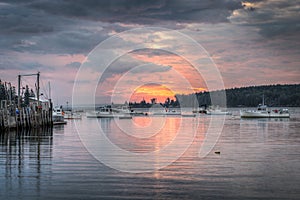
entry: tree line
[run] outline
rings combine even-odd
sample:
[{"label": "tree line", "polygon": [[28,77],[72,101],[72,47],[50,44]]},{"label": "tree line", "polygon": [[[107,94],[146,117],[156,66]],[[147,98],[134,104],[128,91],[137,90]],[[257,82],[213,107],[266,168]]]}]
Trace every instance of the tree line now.
[{"label": "tree line", "polygon": [[[265,103],[269,106],[278,106],[300,107],[300,84],[282,85],[278,84],[276,85],[254,86],[228,89],[208,92],[208,91],[201,92],[192,94],[179,94],[175,95],[175,100],[171,100],[168,97],[164,103],[158,103],[164,107],[203,107],[212,105],[211,99],[214,99],[214,104],[224,107],[224,106],[231,107],[255,107],[262,102],[263,97],[264,95]],[[159,104],[153,100],[148,103],[144,100],[138,103],[134,102],[135,103],[130,102],[129,105],[134,108],[140,107],[147,108],[151,107],[155,104]],[[227,99],[223,99],[224,96]],[[213,96],[215,98],[210,98]]]},{"label": "tree line", "polygon": [[[11,85],[12,84],[8,82],[4,82],[0,80],[0,102],[5,101],[7,101],[9,106],[18,105],[18,96],[16,91],[16,87]],[[20,103],[21,107],[25,107],[29,106],[30,98],[31,97],[35,97],[35,93],[34,93],[33,89],[30,89],[27,84],[26,87],[22,87],[21,90],[21,94]]]},{"label": "tree line", "polygon": [[278,85],[253,86],[248,87],[234,88],[222,90],[209,92],[203,92],[187,95],[176,95],[177,99],[180,99],[181,106],[193,106],[196,98],[199,106],[206,105],[211,105],[211,95],[217,95],[221,96],[225,91],[226,97],[226,103],[227,107],[254,107],[261,103],[264,95],[265,103],[269,106],[288,106],[295,107],[300,106],[300,84],[296,84],[284,85],[276,84]]}]

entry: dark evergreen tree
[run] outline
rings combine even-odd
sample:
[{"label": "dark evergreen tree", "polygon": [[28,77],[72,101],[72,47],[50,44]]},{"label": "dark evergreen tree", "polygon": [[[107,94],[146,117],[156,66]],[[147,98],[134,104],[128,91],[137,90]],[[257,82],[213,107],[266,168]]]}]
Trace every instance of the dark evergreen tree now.
[{"label": "dark evergreen tree", "polygon": [[4,83],[2,83],[1,79],[0,81],[0,102],[2,100],[6,100],[7,99],[6,96],[5,86]]},{"label": "dark evergreen tree", "polygon": [[25,106],[29,106],[30,99],[29,101],[29,99],[30,95],[28,85],[26,85],[24,96],[24,104]]}]

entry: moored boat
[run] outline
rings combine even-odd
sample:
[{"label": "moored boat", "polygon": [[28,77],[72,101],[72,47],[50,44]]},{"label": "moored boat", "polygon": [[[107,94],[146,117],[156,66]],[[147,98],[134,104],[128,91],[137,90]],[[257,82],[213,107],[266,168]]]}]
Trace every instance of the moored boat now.
[{"label": "moored boat", "polygon": [[288,109],[282,108],[284,109],[272,109],[268,108],[264,101],[264,96],[262,104],[259,104],[256,110],[241,110],[240,113],[241,118],[289,118],[290,116]]},{"label": "moored boat", "polygon": [[62,109],[63,108],[58,107],[56,107],[53,109],[52,116],[53,125],[58,125],[67,124],[67,123],[64,119],[64,113]]},{"label": "moored boat", "polygon": [[276,109],[272,110],[252,110],[240,111],[240,114],[241,118],[289,118],[290,116],[288,109]]},{"label": "moored boat", "polygon": [[207,112],[206,108],[199,108],[194,110],[191,112],[198,114],[207,114]]},{"label": "moored boat", "polygon": [[196,117],[196,114],[194,113],[182,113],[181,116],[184,117]]},{"label": "moored boat", "polygon": [[112,108],[112,111],[118,113],[124,114],[128,114],[132,116],[146,116],[147,114],[147,113],[136,111],[127,106],[121,106],[123,107]]},{"label": "moored boat", "polygon": [[231,115],[232,113],[228,111],[218,110],[207,110],[206,113],[208,115]]},{"label": "moored boat", "polygon": [[231,112],[227,111],[224,109],[220,109],[219,106],[210,106],[207,108],[206,104],[203,109],[203,107],[196,108],[198,109],[191,111],[194,113],[199,114],[216,115],[229,115],[233,114]]},{"label": "moored boat", "polygon": [[220,109],[217,105],[217,107],[211,106],[206,110],[206,114],[209,115],[231,115],[232,113],[228,111]]},{"label": "moored boat", "polygon": [[74,112],[70,111],[66,111],[64,114],[64,119],[82,119],[82,118],[81,114]]},{"label": "moored boat", "polygon": [[164,109],[164,110],[153,112],[153,115],[158,115],[165,116],[174,115],[172,116],[177,115],[177,116],[181,115],[181,112],[176,110],[171,110],[167,108]]},{"label": "moored boat", "polygon": [[129,119],[133,117],[128,113],[121,112],[117,112],[114,110],[113,110],[111,106],[102,106],[104,107],[100,107],[99,110],[88,112],[86,113],[86,117],[89,118],[112,118]]}]

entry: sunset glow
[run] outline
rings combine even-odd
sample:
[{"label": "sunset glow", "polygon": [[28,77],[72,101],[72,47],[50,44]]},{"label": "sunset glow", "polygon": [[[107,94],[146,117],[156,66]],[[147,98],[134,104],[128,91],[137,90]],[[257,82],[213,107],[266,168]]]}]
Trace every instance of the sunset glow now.
[{"label": "sunset glow", "polygon": [[299,199],[300,163],[300,0],[89,0],[0,0],[0,174],[1,200],[25,199],[194,199]]},{"label": "sunset glow", "polygon": [[[52,89],[51,97],[57,105],[72,101],[73,90],[78,90],[81,95],[82,104],[91,103],[91,98],[86,96],[86,91],[95,91],[95,98],[98,103],[109,103],[113,94],[120,103],[131,99],[138,102],[144,99],[148,101],[153,97],[162,102],[168,97],[173,98],[175,94],[185,94],[210,90],[222,89],[222,87],[210,87],[214,83],[215,73],[205,74],[208,70],[203,70],[208,61],[213,62],[220,72],[225,88],[243,87],[255,85],[284,84],[299,84],[299,28],[296,24],[299,17],[299,3],[295,1],[274,0],[258,1],[225,1],[221,3],[217,1],[193,1],[186,3],[159,1],[153,4],[142,0],[137,6],[135,2],[125,1],[130,10],[122,4],[118,5],[105,2],[92,2],[88,3],[79,1],[75,3],[67,1],[63,3],[70,11],[74,9],[79,12],[67,12],[61,8],[61,4],[46,0],[40,5],[35,1],[24,4],[20,4],[15,1],[5,1],[0,8],[4,17],[0,18],[2,29],[0,73],[2,81],[10,82],[14,85],[18,84],[17,75],[40,72],[45,85],[50,81]],[[89,56],[99,45],[104,43],[110,38],[116,38],[121,34],[136,29],[145,29],[138,34],[121,38],[128,47],[135,46],[136,49],[128,51],[126,59],[118,62],[119,56],[114,67],[109,66],[99,84],[98,80],[102,75],[96,67],[104,67],[101,62],[106,59],[97,60],[98,55],[94,56],[95,62],[91,65]],[[194,49],[189,45],[184,46],[180,43],[188,38],[206,51],[208,55],[195,53]],[[104,50],[109,49],[116,54],[123,45],[110,44]],[[172,30],[184,35],[183,39],[179,39],[166,30]],[[136,66],[148,65],[137,70],[130,73]],[[200,66],[195,67],[191,61],[200,61]],[[150,27],[157,27],[152,32],[146,32]],[[155,83],[160,86],[150,87],[149,83]],[[41,87],[42,92],[48,94],[45,87]],[[81,80],[77,80],[80,73]]]},{"label": "sunset glow", "polygon": [[151,85],[145,85],[137,88],[131,97],[130,101],[133,102],[139,102],[144,99],[145,101],[150,103],[151,101],[151,99],[155,98],[156,100],[156,102],[164,102],[168,97],[171,99],[175,100],[175,96],[176,92],[171,90],[167,87],[163,85],[159,85],[153,84]]}]

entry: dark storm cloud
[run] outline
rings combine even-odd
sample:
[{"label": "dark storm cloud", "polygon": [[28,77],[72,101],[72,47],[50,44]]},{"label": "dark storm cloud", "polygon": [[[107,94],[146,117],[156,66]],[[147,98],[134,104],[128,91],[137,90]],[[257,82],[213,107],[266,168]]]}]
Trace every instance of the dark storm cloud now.
[{"label": "dark storm cloud", "polygon": [[86,54],[91,50],[100,42],[107,38],[111,35],[141,25],[147,25],[161,26],[173,29],[183,29],[185,25],[180,25],[180,23],[217,23],[230,22],[238,24],[254,26],[258,27],[263,36],[286,34],[292,34],[299,31],[299,7],[295,1],[290,0],[274,1],[270,0],[262,1],[259,0],[251,1],[254,5],[252,10],[252,5],[246,5],[238,0],[154,0],[152,1],[146,0],[45,0],[0,0],[0,49],[24,52],[67,54]]},{"label": "dark storm cloud", "polygon": [[[44,36],[50,37],[61,31],[65,28],[66,23],[69,27],[72,22],[67,19],[62,19],[58,17],[48,14],[43,11],[30,8],[19,5],[4,3],[0,3],[0,46],[6,50],[21,51],[19,52],[37,51],[41,50],[41,45],[46,41],[49,46],[54,43],[46,40]],[[42,51],[48,51],[48,47]]]},{"label": "dark storm cloud", "polygon": [[111,24],[98,22],[87,20],[76,19],[48,13],[43,10],[31,7],[32,1],[20,1],[5,3],[0,3],[0,50],[2,49],[6,51],[13,50],[11,51],[42,53],[68,54],[87,53],[96,45],[101,41],[108,37],[111,32],[116,31],[122,31],[126,29],[117,24]]},{"label": "dark storm cloud", "polygon": [[230,21],[237,24],[251,26],[255,26],[259,28],[262,35],[266,37],[279,36],[286,36],[299,34],[300,30],[300,12],[299,1],[291,0],[265,0],[263,1],[246,1],[242,3],[243,7],[244,8],[235,10],[229,18]]},{"label": "dark storm cloud", "polygon": [[232,10],[241,8],[240,2],[236,0],[192,0],[188,1],[176,0],[155,0],[151,1],[147,0],[98,0],[45,0],[41,1],[22,1],[18,4],[31,8],[44,11],[52,14],[57,15],[87,19],[105,22],[119,22],[126,23],[149,24],[154,24],[162,22],[160,21],[195,22],[203,22],[214,23],[227,21],[227,17],[230,16]]},{"label": "dark storm cloud", "polygon": [[[1,14],[0,23],[1,33],[44,33],[56,31],[64,27],[64,23],[69,25],[77,22],[69,19],[77,19],[100,22],[133,24],[150,25],[164,25],[164,23],[176,23],[180,22],[189,23],[214,23],[225,22],[242,23],[250,25],[256,25],[260,27],[266,25],[266,30],[270,30],[269,33],[276,33],[282,31],[292,31],[300,26],[291,27],[299,20],[299,9],[298,2],[293,0],[279,0],[275,1],[271,0],[253,0],[249,1],[231,0],[154,0],[88,0],[42,0],[38,1],[34,0],[1,0],[8,3],[0,3]],[[246,4],[250,1],[253,5]]]},{"label": "dark storm cloud", "polygon": [[53,16],[46,15],[43,11],[27,8],[23,6],[14,5],[5,3],[0,3],[0,26],[1,34],[33,34],[53,32],[54,28],[55,21]]}]

